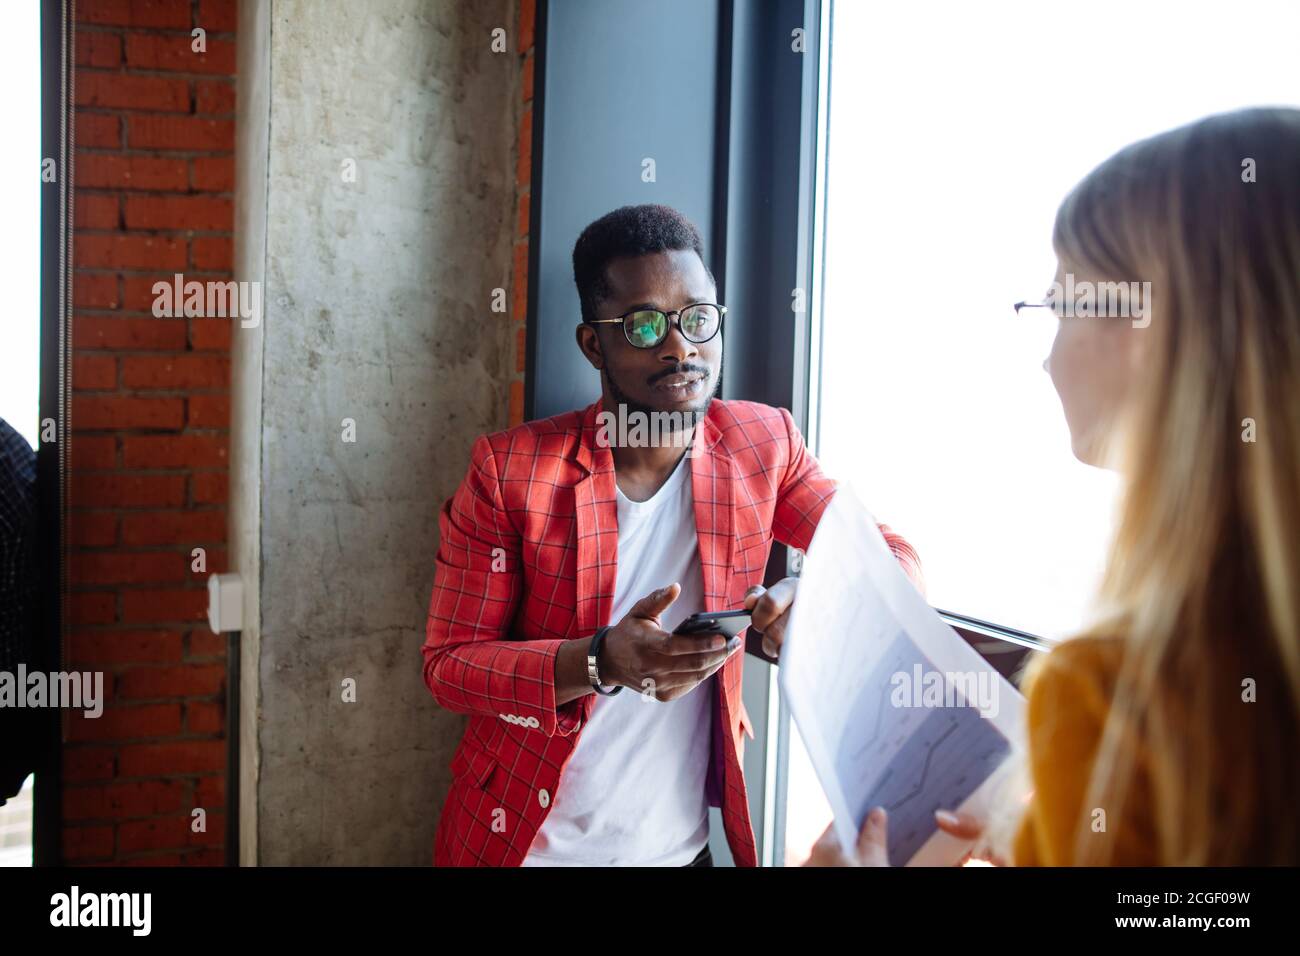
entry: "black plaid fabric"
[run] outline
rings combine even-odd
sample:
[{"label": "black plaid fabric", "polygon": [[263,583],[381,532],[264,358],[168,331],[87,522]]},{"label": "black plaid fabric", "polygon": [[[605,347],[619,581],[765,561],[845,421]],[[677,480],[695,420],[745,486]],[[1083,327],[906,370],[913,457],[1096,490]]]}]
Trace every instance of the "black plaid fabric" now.
[{"label": "black plaid fabric", "polygon": [[[35,482],[35,454],[29,443],[4,420],[0,418],[0,671],[14,673],[19,663],[30,663],[34,660],[36,587],[35,546],[36,520]],[[34,768],[31,710],[3,707],[0,715],[0,805],[17,793],[26,777]]]}]

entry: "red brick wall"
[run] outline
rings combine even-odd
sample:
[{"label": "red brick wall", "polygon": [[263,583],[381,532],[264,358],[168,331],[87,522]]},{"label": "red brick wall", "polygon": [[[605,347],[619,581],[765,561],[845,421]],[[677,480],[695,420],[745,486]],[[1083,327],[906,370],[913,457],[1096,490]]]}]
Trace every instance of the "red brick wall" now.
[{"label": "red brick wall", "polygon": [[524,398],[524,377],[526,369],[526,334],[525,327],[527,312],[530,202],[533,86],[534,82],[534,68],[535,0],[520,0],[518,25],[516,30],[517,46],[522,62],[521,94],[523,106],[518,131],[516,173],[517,210],[515,239],[513,245],[511,314],[516,323],[516,357],[515,374],[509,385],[509,425],[523,422]]},{"label": "red brick wall", "polygon": [[[205,619],[207,573],[225,570],[231,318],[154,318],[152,284],[177,272],[201,281],[231,279],[233,212],[236,0],[82,0],[77,5],[73,376],[71,464],[69,668],[101,670],[105,675],[106,710],[96,721],[72,714],[65,723],[64,856],[69,863],[221,864],[225,822],[224,637],[209,633]],[[206,30],[206,53],[192,52],[191,29]],[[206,549],[206,573],[191,571],[193,548]],[[206,832],[191,831],[193,808],[206,810]]]}]

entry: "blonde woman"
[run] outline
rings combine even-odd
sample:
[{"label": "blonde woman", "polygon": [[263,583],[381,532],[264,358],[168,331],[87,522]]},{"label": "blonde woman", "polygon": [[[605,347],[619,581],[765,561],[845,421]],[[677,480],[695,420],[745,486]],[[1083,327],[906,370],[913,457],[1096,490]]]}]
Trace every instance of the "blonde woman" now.
[{"label": "blonde woman", "polygon": [[[1120,471],[1126,484],[1093,627],[1039,658],[1027,684],[1028,804],[1007,800],[1011,839],[993,839],[984,856],[1018,865],[1271,865],[1300,863],[1300,818],[1294,808],[1300,785],[1300,110],[1253,109],[1214,116],[1131,145],[1091,172],[1062,203],[1053,229],[1059,282],[1150,282],[1150,300],[1124,316],[1072,317],[1057,299],[1058,333],[1045,365],[1059,394],[1078,459]],[[842,854],[829,831],[815,849],[809,865],[884,865],[888,820],[880,809],[868,816],[853,860]],[[940,812],[936,823],[947,831],[970,837],[985,829],[979,821]]]}]

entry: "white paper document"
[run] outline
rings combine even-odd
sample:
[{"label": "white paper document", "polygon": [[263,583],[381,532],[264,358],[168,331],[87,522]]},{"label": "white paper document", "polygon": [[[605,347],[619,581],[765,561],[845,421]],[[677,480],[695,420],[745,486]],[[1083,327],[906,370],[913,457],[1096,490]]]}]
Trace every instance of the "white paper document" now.
[{"label": "white paper document", "polygon": [[933,820],[935,809],[966,810],[987,819],[987,801],[1000,782],[992,777],[1020,744],[1024,701],[1014,687],[940,618],[911,583],[888,548],[873,519],[849,487],[841,484],[821,519],[804,561],[790,624],[780,655],[779,685],[833,811],[835,830],[843,847],[854,848],[863,820],[874,805],[886,808],[889,859],[892,865],[949,865],[958,861],[970,845],[941,832]]}]

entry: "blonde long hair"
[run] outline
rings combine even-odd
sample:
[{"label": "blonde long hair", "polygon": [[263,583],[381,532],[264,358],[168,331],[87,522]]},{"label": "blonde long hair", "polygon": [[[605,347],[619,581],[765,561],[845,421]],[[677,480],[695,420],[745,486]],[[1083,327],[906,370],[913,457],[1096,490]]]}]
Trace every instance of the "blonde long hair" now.
[{"label": "blonde long hair", "polygon": [[1139,775],[1150,806],[1151,841],[1161,865],[1300,864],[1300,823],[1294,804],[1300,785],[1300,110],[1276,108],[1219,114],[1131,145],[1095,169],[1064,200],[1057,215],[1053,241],[1060,259],[1112,281],[1151,281],[1150,325],[1130,334],[1150,336],[1114,450],[1126,484],[1091,635],[1121,638],[1124,656],[1084,807],[1106,807],[1111,838],[1099,840],[1082,819],[1075,861],[1100,865],[1115,860],[1115,835]]}]

